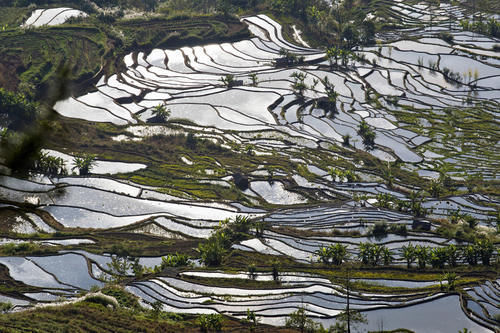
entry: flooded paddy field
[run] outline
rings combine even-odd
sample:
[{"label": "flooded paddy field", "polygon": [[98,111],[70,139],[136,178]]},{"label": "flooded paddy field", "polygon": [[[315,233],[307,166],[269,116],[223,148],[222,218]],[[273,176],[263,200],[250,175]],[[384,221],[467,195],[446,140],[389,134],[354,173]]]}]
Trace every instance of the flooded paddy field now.
[{"label": "flooded paddy field", "polygon": [[[23,285],[19,292],[0,292],[0,302],[12,302],[15,311],[78,297],[80,293],[117,282],[147,307],[160,306],[163,311],[184,314],[222,314],[243,320],[251,310],[263,323],[282,327],[291,313],[304,308],[308,317],[327,327],[334,324],[347,306],[365,315],[368,322],[359,327],[363,330],[406,328],[418,332],[452,332],[466,328],[474,332],[497,332],[500,312],[499,257],[499,158],[500,55],[497,38],[463,30],[454,22],[469,15],[462,7],[446,4],[432,6],[394,1],[386,15],[404,26],[403,32],[380,32],[374,45],[356,47],[342,60],[322,49],[300,46],[285,39],[282,25],[266,14],[242,17],[252,36],[243,40],[129,52],[114,73],[102,75],[90,91],[63,97],[52,107],[70,130],[59,140],[52,138],[42,152],[45,158],[59,159],[62,163],[55,173],[37,169],[24,176],[13,173],[0,176],[0,215],[3,220],[0,265],[10,280]],[[25,27],[58,24],[83,13],[69,8],[36,9],[25,23]],[[210,264],[204,254],[204,245],[222,241],[218,264]],[[169,260],[185,251],[189,255],[184,264],[174,265]],[[90,169],[81,167],[82,152],[92,152]],[[301,59],[296,63],[279,66],[286,53]],[[72,134],[77,142],[67,147]]]}]

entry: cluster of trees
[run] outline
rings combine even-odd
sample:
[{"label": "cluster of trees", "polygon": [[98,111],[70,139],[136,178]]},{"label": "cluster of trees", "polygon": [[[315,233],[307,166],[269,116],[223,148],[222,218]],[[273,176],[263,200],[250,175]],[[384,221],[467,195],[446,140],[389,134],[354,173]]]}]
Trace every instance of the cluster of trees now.
[{"label": "cluster of trees", "polygon": [[198,247],[201,257],[203,263],[208,266],[216,266],[220,265],[224,256],[235,242],[241,241],[249,237],[248,234],[250,230],[254,225],[247,217],[239,215],[232,219],[228,219],[221,221],[212,234],[204,243],[200,243]]},{"label": "cluster of trees", "polygon": [[367,243],[369,242],[363,243],[363,242],[359,244],[359,252],[358,256],[361,260],[363,264],[375,266],[381,264],[388,266],[392,262],[393,258],[392,251],[385,246],[377,244]]},{"label": "cluster of trees", "polygon": [[328,171],[329,174],[332,178],[335,183],[337,177],[338,177],[340,181],[346,180],[349,182],[354,182],[359,180],[359,178],[356,174],[354,170],[350,169],[345,169],[345,170],[337,168],[334,168],[330,167]]},{"label": "cluster of trees", "polygon": [[335,44],[347,49],[359,43],[372,43],[377,28],[375,24],[372,20],[367,18],[360,5],[368,5],[370,1],[364,1],[358,2],[356,7],[353,0],[339,1],[333,1],[333,5],[327,1],[323,0],[272,0],[270,5],[272,9],[280,15],[291,16],[300,19],[304,24],[306,34],[313,35],[314,39],[330,45]]},{"label": "cluster of trees", "polygon": [[300,64],[304,63],[305,57],[301,55],[300,56],[287,50],[288,49],[281,48],[279,52],[280,56],[282,57],[281,60],[277,60],[276,62],[276,66],[291,66]]},{"label": "cluster of trees", "polygon": [[332,244],[327,247],[322,247],[315,253],[319,256],[320,261],[326,264],[332,264],[338,266],[348,259],[347,246],[338,243]]},{"label": "cluster of trees", "polygon": [[[66,163],[61,157],[52,156],[47,153],[39,152],[38,157],[34,160],[32,168],[34,171],[51,176],[58,176],[67,174]],[[74,165],[73,170],[78,169],[80,175],[88,175],[92,169],[96,164],[96,155],[88,153],[84,153],[74,156],[73,161]]]},{"label": "cluster of trees", "polygon": [[18,92],[12,92],[0,87],[0,126],[7,128],[14,131],[19,131],[23,130],[37,119],[37,112],[38,104],[30,100],[25,94]]},{"label": "cluster of trees", "polygon": [[492,36],[498,38],[500,37],[500,22],[493,18],[491,18],[484,22],[482,19],[475,21],[470,21],[466,19],[459,21],[460,27],[464,30],[471,31]]},{"label": "cluster of trees", "polygon": [[[476,266],[481,261],[482,265],[489,266],[492,257],[495,251],[495,248],[492,242],[486,239],[481,239],[473,243],[461,247],[451,244],[444,247],[433,247],[418,245],[415,246],[411,243],[402,247],[401,254],[402,258],[406,261],[408,270],[415,261],[418,267],[422,269],[429,265],[435,268],[444,268],[446,264],[451,267],[456,267],[463,258],[469,265]],[[367,242],[360,242],[358,257],[362,264],[374,266],[381,265],[390,265],[394,259],[394,252],[385,246]],[[319,248],[316,252],[320,262],[327,264],[332,264],[338,266],[348,261],[349,257],[346,246],[338,243]]]},{"label": "cluster of trees", "polygon": [[336,69],[334,68],[340,69],[348,67],[350,62],[359,61],[365,61],[364,55],[358,55],[357,53],[338,47],[334,46],[327,49],[326,53],[326,57],[329,63],[330,69]]},{"label": "cluster of trees", "polygon": [[317,323],[307,316],[306,308],[302,306],[295,311],[289,314],[288,318],[286,320],[285,325],[287,328],[291,328],[301,331],[299,332],[314,333],[343,333],[350,332],[350,329],[360,324],[366,323],[368,322],[365,315],[356,310],[346,308],[346,310],[337,315],[335,325],[330,326],[329,328],[325,328],[321,323]]},{"label": "cluster of trees", "polygon": [[[423,203],[424,199],[423,192],[419,191],[415,191],[410,193],[409,198],[411,200],[406,200],[400,199],[390,194],[386,193],[378,193],[376,196],[377,202],[375,205],[382,208],[393,209],[397,210],[401,212],[410,213],[417,217],[422,217],[426,216],[429,212],[429,210],[423,207]],[[354,200],[359,201],[366,199],[368,197],[361,195],[362,196],[358,196],[354,197]]]}]

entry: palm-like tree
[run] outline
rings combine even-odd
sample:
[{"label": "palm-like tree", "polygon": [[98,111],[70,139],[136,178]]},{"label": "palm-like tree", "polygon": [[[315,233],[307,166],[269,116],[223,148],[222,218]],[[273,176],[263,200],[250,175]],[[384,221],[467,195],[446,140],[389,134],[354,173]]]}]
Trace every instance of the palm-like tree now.
[{"label": "palm-like tree", "polygon": [[159,104],[152,109],[152,114],[153,114],[156,121],[159,122],[166,122],[170,116],[171,114],[170,108],[169,110],[166,105],[167,104]]},{"label": "palm-like tree", "polygon": [[490,265],[490,260],[492,256],[494,251],[494,247],[492,242],[490,240],[484,239],[480,239],[482,240],[477,241],[477,245],[480,258],[481,256],[482,264],[488,266]]},{"label": "palm-like tree", "polygon": [[78,155],[73,158],[73,161],[75,165],[72,169],[78,169],[80,175],[88,175],[93,167],[95,166],[96,162],[95,160],[96,156],[95,154],[85,153]]},{"label": "palm-like tree", "polygon": [[290,75],[290,77],[294,79],[293,84],[292,82],[291,87],[296,95],[303,97],[304,95],[305,90],[309,87],[305,84],[305,80],[307,75],[301,72],[295,72]]},{"label": "palm-like tree", "polygon": [[347,251],[347,246],[338,243],[334,245],[330,245],[331,256],[332,258],[332,263],[337,266],[342,264],[342,262],[346,260],[348,256]]},{"label": "palm-like tree", "polygon": [[361,242],[359,245],[359,251],[358,256],[361,260],[363,264],[368,265],[370,261],[370,255],[371,245],[372,244],[368,243]]},{"label": "palm-like tree", "polygon": [[332,69],[338,65],[338,60],[340,52],[339,53],[340,50],[336,47],[331,47],[327,49],[326,56],[329,62],[331,70]]},{"label": "palm-like tree", "polygon": [[415,249],[416,254],[417,258],[418,267],[422,269],[425,268],[426,264],[429,259],[429,251],[428,247],[419,245],[417,245]]},{"label": "palm-like tree", "polygon": [[447,258],[447,253],[448,255],[446,248],[442,248],[438,247],[436,248],[432,248],[430,252],[430,259],[431,265],[435,268],[444,268]]},{"label": "palm-like tree", "polygon": [[410,268],[412,263],[415,261],[416,257],[416,251],[415,246],[414,246],[410,243],[409,242],[408,246],[403,246],[402,249],[402,257],[406,260],[408,269]]},{"label": "palm-like tree", "polygon": [[324,263],[325,264],[329,264],[330,262],[330,253],[329,248],[325,247],[322,247],[315,252],[318,256],[320,261]]},{"label": "palm-like tree", "polygon": [[452,244],[451,244],[446,247],[447,255],[447,259],[450,266],[455,267],[457,266],[457,262],[459,255],[458,249],[456,245]]},{"label": "palm-like tree", "polygon": [[468,263],[468,264],[473,266],[477,265],[479,253],[479,250],[476,244],[470,244],[468,245],[467,245],[462,249],[464,257]]},{"label": "palm-like tree", "polygon": [[385,266],[387,266],[391,264],[393,260],[392,251],[388,248],[384,246],[382,246],[382,255],[383,261]]},{"label": "palm-like tree", "polygon": [[325,91],[327,95],[328,105],[327,109],[328,108],[327,112],[336,113],[338,112],[337,107],[337,101],[339,94],[335,91],[335,87],[333,83],[330,82],[327,76],[326,75],[322,81],[321,79],[321,83],[323,84]]}]

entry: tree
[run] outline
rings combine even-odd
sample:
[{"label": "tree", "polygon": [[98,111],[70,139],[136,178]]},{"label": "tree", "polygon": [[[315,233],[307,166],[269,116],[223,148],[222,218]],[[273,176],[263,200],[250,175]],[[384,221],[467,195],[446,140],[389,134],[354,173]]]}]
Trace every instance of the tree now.
[{"label": "tree", "polygon": [[169,254],[165,256],[162,257],[161,269],[163,270],[164,268],[169,267],[177,267],[188,266],[190,257],[188,255],[175,252],[177,253],[173,254]]},{"label": "tree", "polygon": [[457,266],[457,262],[459,255],[458,248],[453,244],[449,244],[451,245],[447,245],[446,249],[447,253],[447,258],[448,262],[451,267],[455,267]]},{"label": "tree", "polygon": [[257,74],[253,73],[251,75],[250,73],[250,78],[252,82],[252,84],[251,85],[255,87],[258,85],[258,79]]},{"label": "tree", "polygon": [[382,246],[382,256],[384,265],[386,266],[390,265],[393,260],[392,251],[388,248],[386,246]]},{"label": "tree", "polygon": [[111,262],[107,263],[107,267],[111,275],[108,279],[114,282],[118,282],[124,278],[132,267],[133,260],[131,260],[125,255],[113,255],[111,258]]},{"label": "tree", "polygon": [[93,167],[97,164],[95,160],[96,156],[95,154],[85,153],[81,153],[83,154],[76,155],[73,159],[73,161],[75,165],[72,169],[72,170],[77,169],[79,170],[79,174],[82,175],[88,175]]},{"label": "tree", "polygon": [[168,118],[170,117],[171,113],[170,109],[167,108],[166,104],[159,104],[152,109],[152,114],[154,115],[154,119],[158,122],[164,123],[167,122]]},{"label": "tree", "polygon": [[34,170],[38,172],[52,176],[60,175],[64,175],[67,173],[65,165],[65,161],[60,157],[51,156],[47,153],[42,153],[40,152],[38,157],[34,163]]},{"label": "tree", "polygon": [[256,237],[258,238],[263,237],[265,229],[266,223],[263,221],[259,221],[254,223],[255,233]]},{"label": "tree", "polygon": [[477,265],[478,261],[479,251],[477,244],[470,244],[465,246],[464,246],[462,250],[464,258],[465,258],[469,265],[473,266]]},{"label": "tree", "polygon": [[13,309],[14,308],[13,304],[9,301],[7,302],[0,302],[0,313],[6,313]]},{"label": "tree", "polygon": [[418,266],[420,269],[424,269],[426,266],[426,264],[429,259],[429,248],[426,246],[417,245],[415,249],[415,254],[416,252]]},{"label": "tree", "polygon": [[307,316],[305,307],[302,306],[297,310],[289,314],[289,316],[286,320],[285,326],[288,328],[292,328],[297,329],[301,332],[310,332],[312,333],[317,331],[320,327],[320,325],[309,318]]},{"label": "tree", "polygon": [[455,272],[447,272],[441,277],[440,284],[442,290],[444,287],[442,283],[443,279],[447,281],[447,290],[455,290],[455,287],[456,281],[458,277]]},{"label": "tree", "polygon": [[273,280],[276,282],[279,282],[279,274],[280,266],[281,266],[279,261],[275,259],[270,262],[270,264],[271,264]]},{"label": "tree", "polygon": [[329,246],[330,255],[332,260],[332,263],[337,266],[342,264],[342,262],[346,260],[348,256],[347,250],[347,246],[339,243],[337,243],[337,244]]},{"label": "tree", "polygon": [[439,198],[443,190],[442,182],[438,179],[432,179],[429,186],[429,191],[431,195],[435,198]]},{"label": "tree", "polygon": [[341,36],[342,40],[348,49],[350,49],[358,40],[358,35],[357,31],[352,24],[347,24],[342,31]]},{"label": "tree", "polygon": [[221,77],[220,79],[223,84],[226,88],[232,88],[235,82],[235,76],[232,74],[228,74],[224,77]]},{"label": "tree", "polygon": [[202,244],[199,244],[198,248],[201,254],[201,260],[205,265],[210,266],[218,266],[222,261],[222,259],[226,252],[227,251],[224,245],[225,239],[224,233],[216,233],[209,237],[206,243]]},{"label": "tree", "polygon": [[247,266],[247,268],[248,274],[250,278],[250,279],[255,280],[257,276],[256,267],[256,265],[252,263]]},{"label": "tree", "polygon": [[327,49],[326,54],[327,59],[329,62],[331,71],[332,69],[338,65],[338,61],[340,50],[336,47],[331,47]]},{"label": "tree", "polygon": [[410,193],[410,209],[415,216],[418,217],[422,217],[426,215],[428,211],[424,208],[422,204],[423,200],[422,193],[419,191],[414,191]]},{"label": "tree", "polygon": [[30,101],[25,94],[15,92],[11,92],[0,87],[0,117],[8,129],[13,130],[22,130],[33,123],[36,119],[38,115],[37,110],[38,104]]},{"label": "tree", "polygon": [[309,87],[305,84],[305,80],[307,76],[305,73],[301,72],[295,72],[290,75],[290,77],[294,79],[293,84],[292,82],[291,87],[295,94],[303,98],[305,90]]},{"label": "tree", "polygon": [[163,303],[161,301],[157,300],[151,304],[152,310],[152,312],[153,318],[157,319],[162,311],[163,307]]},{"label": "tree", "polygon": [[321,83],[323,84],[325,91],[327,95],[327,100],[326,107],[325,111],[330,112],[333,114],[338,112],[337,107],[337,99],[339,95],[335,90],[335,86],[329,80],[327,76],[326,75],[322,81],[321,79]]},{"label": "tree", "polygon": [[249,311],[251,310],[247,309],[247,313],[246,322],[250,323],[251,324],[250,331],[253,332],[257,326],[259,322],[259,318],[256,315],[254,311]]},{"label": "tree", "polygon": [[358,127],[358,131],[357,133],[362,137],[364,145],[369,148],[373,148],[373,147],[375,143],[376,134],[375,133],[366,122],[367,121],[363,120],[359,123]]},{"label": "tree", "polygon": [[333,332],[346,333],[350,332],[350,328],[360,324],[364,324],[368,322],[365,315],[356,310],[348,309],[350,310],[346,310],[342,312],[336,316],[336,324],[333,328]]},{"label": "tree", "polygon": [[406,260],[408,269],[410,268],[412,263],[415,261],[416,257],[416,251],[415,246],[413,246],[410,242],[407,247],[406,245],[402,246],[402,257]]},{"label": "tree", "polygon": [[329,248],[325,247],[322,247],[315,252],[318,256],[320,261],[324,263],[325,264],[329,264],[330,262],[330,253]]},{"label": "tree", "polygon": [[350,146],[350,142],[351,136],[348,134],[346,134],[342,136],[343,141],[342,144],[347,147]]},{"label": "tree", "polygon": [[431,265],[435,268],[444,268],[446,261],[448,256],[447,249],[442,247],[437,247],[435,248],[431,248],[430,253],[430,261]]},{"label": "tree", "polygon": [[488,266],[490,265],[490,260],[492,256],[494,251],[494,247],[492,242],[489,240],[485,239],[481,239],[476,242],[479,254],[481,258],[482,264]]}]

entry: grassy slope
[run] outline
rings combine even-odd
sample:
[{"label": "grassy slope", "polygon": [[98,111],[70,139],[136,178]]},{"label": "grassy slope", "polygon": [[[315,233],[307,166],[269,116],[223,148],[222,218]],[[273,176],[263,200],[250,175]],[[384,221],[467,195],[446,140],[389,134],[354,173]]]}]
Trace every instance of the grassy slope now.
[{"label": "grassy slope", "polygon": [[149,50],[155,47],[176,47],[218,40],[228,41],[237,40],[250,36],[246,26],[235,19],[225,19],[214,16],[159,17],[117,21],[113,24],[100,23],[94,16],[76,23],[50,27],[43,27],[25,30],[18,28],[21,16],[24,12],[18,8],[0,7],[12,16],[0,15],[0,28],[10,22],[8,29],[0,33],[0,86],[12,90],[19,89],[21,82],[32,91],[36,91],[38,98],[44,97],[60,70],[65,67],[69,70],[63,79],[72,83],[72,90],[81,91],[89,86],[94,76],[102,70],[110,73],[115,72],[115,66],[121,66],[123,56],[133,50]]},{"label": "grassy slope", "polygon": [[[101,333],[110,332],[200,332],[195,316],[186,316],[162,314],[157,318],[150,313],[136,310],[130,310],[122,307],[114,310],[97,303],[83,302],[76,304],[44,308],[5,315],[0,315],[0,332],[97,332]],[[226,317],[224,319],[222,332],[250,332],[250,326],[233,319]],[[253,332],[297,332],[294,330],[259,325]]]}]

